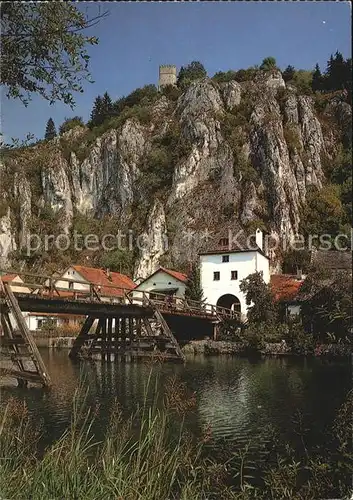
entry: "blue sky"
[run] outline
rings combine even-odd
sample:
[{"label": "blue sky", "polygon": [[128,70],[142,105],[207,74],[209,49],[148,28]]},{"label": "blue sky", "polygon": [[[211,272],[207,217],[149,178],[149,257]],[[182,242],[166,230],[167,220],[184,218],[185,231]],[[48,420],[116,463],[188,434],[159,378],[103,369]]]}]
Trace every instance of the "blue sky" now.
[{"label": "blue sky", "polygon": [[[60,102],[52,105],[39,96],[33,96],[32,101],[26,109],[19,101],[9,100],[2,95],[2,131],[8,141],[13,137],[23,139],[27,133],[32,133],[38,138],[43,138],[47,118],[52,117],[58,127],[66,117],[78,115],[88,120],[94,98],[107,90],[113,99],[126,95],[136,88],[151,83],[157,84],[159,64],[185,65],[196,59],[203,63],[210,76],[221,70],[246,68],[260,63],[264,57],[274,56],[282,69],[290,64],[297,68],[312,69],[317,61],[323,70],[329,55],[337,50],[343,53],[344,57],[351,57],[351,27],[349,2],[266,2],[130,3],[102,3],[102,8],[109,9],[110,15],[90,32],[99,37],[99,45],[90,48],[91,61],[90,68],[94,83],[84,85],[84,94],[75,94],[76,106],[74,110]],[[88,3],[79,5],[81,9],[87,8],[90,15],[97,14],[97,4]]]}]

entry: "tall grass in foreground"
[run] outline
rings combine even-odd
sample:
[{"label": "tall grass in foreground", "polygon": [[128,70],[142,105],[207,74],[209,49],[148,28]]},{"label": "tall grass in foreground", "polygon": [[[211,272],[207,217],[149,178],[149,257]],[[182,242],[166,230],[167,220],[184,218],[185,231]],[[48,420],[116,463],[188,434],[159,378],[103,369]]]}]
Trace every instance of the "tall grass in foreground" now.
[{"label": "tall grass in foreground", "polygon": [[[276,449],[270,464],[262,472],[261,486],[251,486],[244,472],[247,460],[247,449],[237,451],[222,463],[216,463],[206,458],[203,453],[204,442],[210,437],[207,433],[196,442],[186,431],[183,421],[186,413],[195,407],[195,396],[188,394],[184,385],[174,378],[167,380],[163,405],[157,404],[158,394],[150,379],[146,383],[145,403],[128,419],[124,418],[118,403],[111,410],[109,423],[104,439],[100,442],[95,441],[92,428],[98,409],[89,408],[87,404],[87,394],[81,386],[74,396],[71,424],[58,441],[40,454],[38,447],[40,427],[32,421],[24,404],[16,400],[10,400],[0,411],[0,499],[89,500],[158,500],[177,499],[184,500],[209,499],[293,499],[348,498],[349,490],[349,474],[352,470],[352,458],[349,442],[352,430],[351,416],[352,402],[352,392],[340,411],[336,424],[337,448],[332,455],[307,456],[305,461],[297,460],[294,450],[280,443]],[[147,392],[149,388],[154,393],[153,403],[148,404]]]}]

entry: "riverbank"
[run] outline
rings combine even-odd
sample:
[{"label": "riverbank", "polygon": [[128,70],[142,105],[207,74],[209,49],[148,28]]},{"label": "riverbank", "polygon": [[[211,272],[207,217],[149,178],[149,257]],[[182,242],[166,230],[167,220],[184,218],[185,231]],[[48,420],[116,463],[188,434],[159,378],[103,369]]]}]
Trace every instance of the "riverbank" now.
[{"label": "riverbank", "polygon": [[264,346],[260,349],[251,348],[243,342],[237,342],[206,339],[208,340],[203,340],[191,341],[182,347],[184,354],[193,355],[243,355],[256,354],[262,356],[300,356],[304,355],[336,357],[350,357],[352,354],[352,346],[345,344],[318,344],[312,348],[298,346],[292,347],[284,341],[279,343],[264,343]]},{"label": "riverbank", "polygon": [[[250,440],[237,447],[228,439],[222,446],[222,453],[210,458],[205,449],[212,443],[216,418],[202,425],[197,433],[191,434],[186,419],[195,413],[200,395],[174,376],[163,377],[163,393],[158,392],[155,378],[147,371],[144,378],[141,404],[124,413],[124,408],[116,401],[101,407],[95,397],[89,401],[86,384],[81,383],[71,399],[63,398],[70,406],[71,419],[49,446],[43,446],[41,421],[20,399],[12,398],[0,406],[0,489],[4,498],[39,500],[43,498],[83,498],[90,500],[101,498],[122,498],[129,500],[190,499],[221,498],[225,500],[243,499],[322,498],[351,498],[351,450],[349,444],[352,428],[352,392],[348,393],[335,413],[333,424],[319,448],[314,451],[307,448],[303,429],[298,427],[302,439],[297,443],[290,444],[281,440],[279,432],[274,428],[269,434],[266,425],[255,435],[263,444],[260,455],[250,449]],[[96,435],[95,421],[104,419],[104,430],[100,436]],[[231,396],[228,377],[226,383],[227,400]],[[235,416],[239,415],[236,405],[232,404]],[[263,414],[262,405],[256,408]],[[60,369],[59,379],[64,378]],[[103,391],[105,399],[109,392]],[[217,382],[217,393],[221,390]],[[240,413],[244,416],[245,406]],[[262,371],[261,382],[265,375]]]}]

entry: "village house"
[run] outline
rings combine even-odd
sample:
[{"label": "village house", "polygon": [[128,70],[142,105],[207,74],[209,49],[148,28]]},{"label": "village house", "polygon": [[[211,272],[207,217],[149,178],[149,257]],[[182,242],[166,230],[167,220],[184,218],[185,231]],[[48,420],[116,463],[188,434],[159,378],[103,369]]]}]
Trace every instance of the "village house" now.
[{"label": "village house", "polygon": [[65,296],[86,295],[90,294],[92,287],[97,292],[102,301],[119,301],[123,298],[126,291],[135,288],[135,284],[131,278],[121,273],[112,272],[108,269],[101,269],[78,265],[71,265],[59,276],[54,280],[54,286],[58,289],[61,296]]},{"label": "village house", "polygon": [[298,316],[300,313],[300,302],[298,298],[298,294],[301,286],[304,281],[303,276],[299,273],[298,275],[286,274],[277,274],[271,275],[270,280],[271,289],[275,300],[280,305],[280,312],[284,320],[290,317]]},{"label": "village house", "polygon": [[262,230],[256,229],[255,240],[252,245],[247,248],[236,246],[229,242],[228,238],[221,238],[218,243],[217,247],[200,253],[200,276],[205,302],[211,304],[231,309],[239,313],[241,318],[245,319],[247,315],[246,297],[240,289],[240,282],[252,273],[258,272],[262,272],[265,283],[270,283],[270,271],[269,258],[265,253],[263,249],[264,236]]},{"label": "village house", "polygon": [[137,292],[149,292],[149,296],[153,299],[153,294],[171,295],[176,298],[184,298],[187,280],[187,276],[180,272],[162,267],[161,267],[152,274],[138,284],[134,290],[134,297],[138,299],[141,294]]},{"label": "village house", "polygon": [[[72,265],[63,272],[54,274],[52,284],[55,288],[54,293],[61,297],[77,297],[90,296],[92,289],[97,293],[102,301],[119,301],[124,300],[124,291],[131,290],[135,287],[135,283],[126,275],[107,270],[77,265]],[[27,318],[27,322],[30,330],[34,331],[46,328],[55,328],[60,327],[73,328],[81,323],[84,317],[75,315],[61,314],[52,315],[48,314],[44,314],[30,313]],[[47,288],[42,294],[49,293]],[[47,281],[45,286],[49,287],[49,281]]]}]

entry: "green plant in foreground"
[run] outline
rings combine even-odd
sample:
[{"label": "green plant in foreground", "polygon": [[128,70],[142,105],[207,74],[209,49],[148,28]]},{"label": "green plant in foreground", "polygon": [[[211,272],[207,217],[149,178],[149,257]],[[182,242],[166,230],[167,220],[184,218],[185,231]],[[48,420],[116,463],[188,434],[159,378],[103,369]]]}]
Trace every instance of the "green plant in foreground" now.
[{"label": "green plant in foreground", "polygon": [[[210,437],[208,432],[202,434],[196,444],[184,426],[185,414],[195,407],[195,394],[189,394],[185,386],[174,377],[166,381],[163,401],[156,390],[158,378],[153,384],[152,370],[146,384],[144,403],[130,418],[124,418],[118,402],[113,405],[104,438],[99,443],[94,437],[95,416],[100,409],[87,407],[87,394],[81,385],[74,396],[71,424],[58,440],[41,454],[39,450],[40,427],[31,419],[25,404],[12,399],[0,408],[0,491],[3,498],[20,500],[25,499],[106,499],[143,500],[176,499],[180,500],[205,499],[310,499],[339,497],[347,499],[350,492],[350,479],[353,468],[351,444],[353,391],[349,393],[346,401],[339,411],[334,428],[335,447],[310,455],[307,450],[304,458],[299,458],[291,447],[271,437],[272,458],[262,468],[252,454],[250,443],[242,449],[232,450],[229,459],[224,459],[221,463],[205,458],[203,451],[204,444]],[[260,478],[254,485],[252,481],[257,474]]]}]

